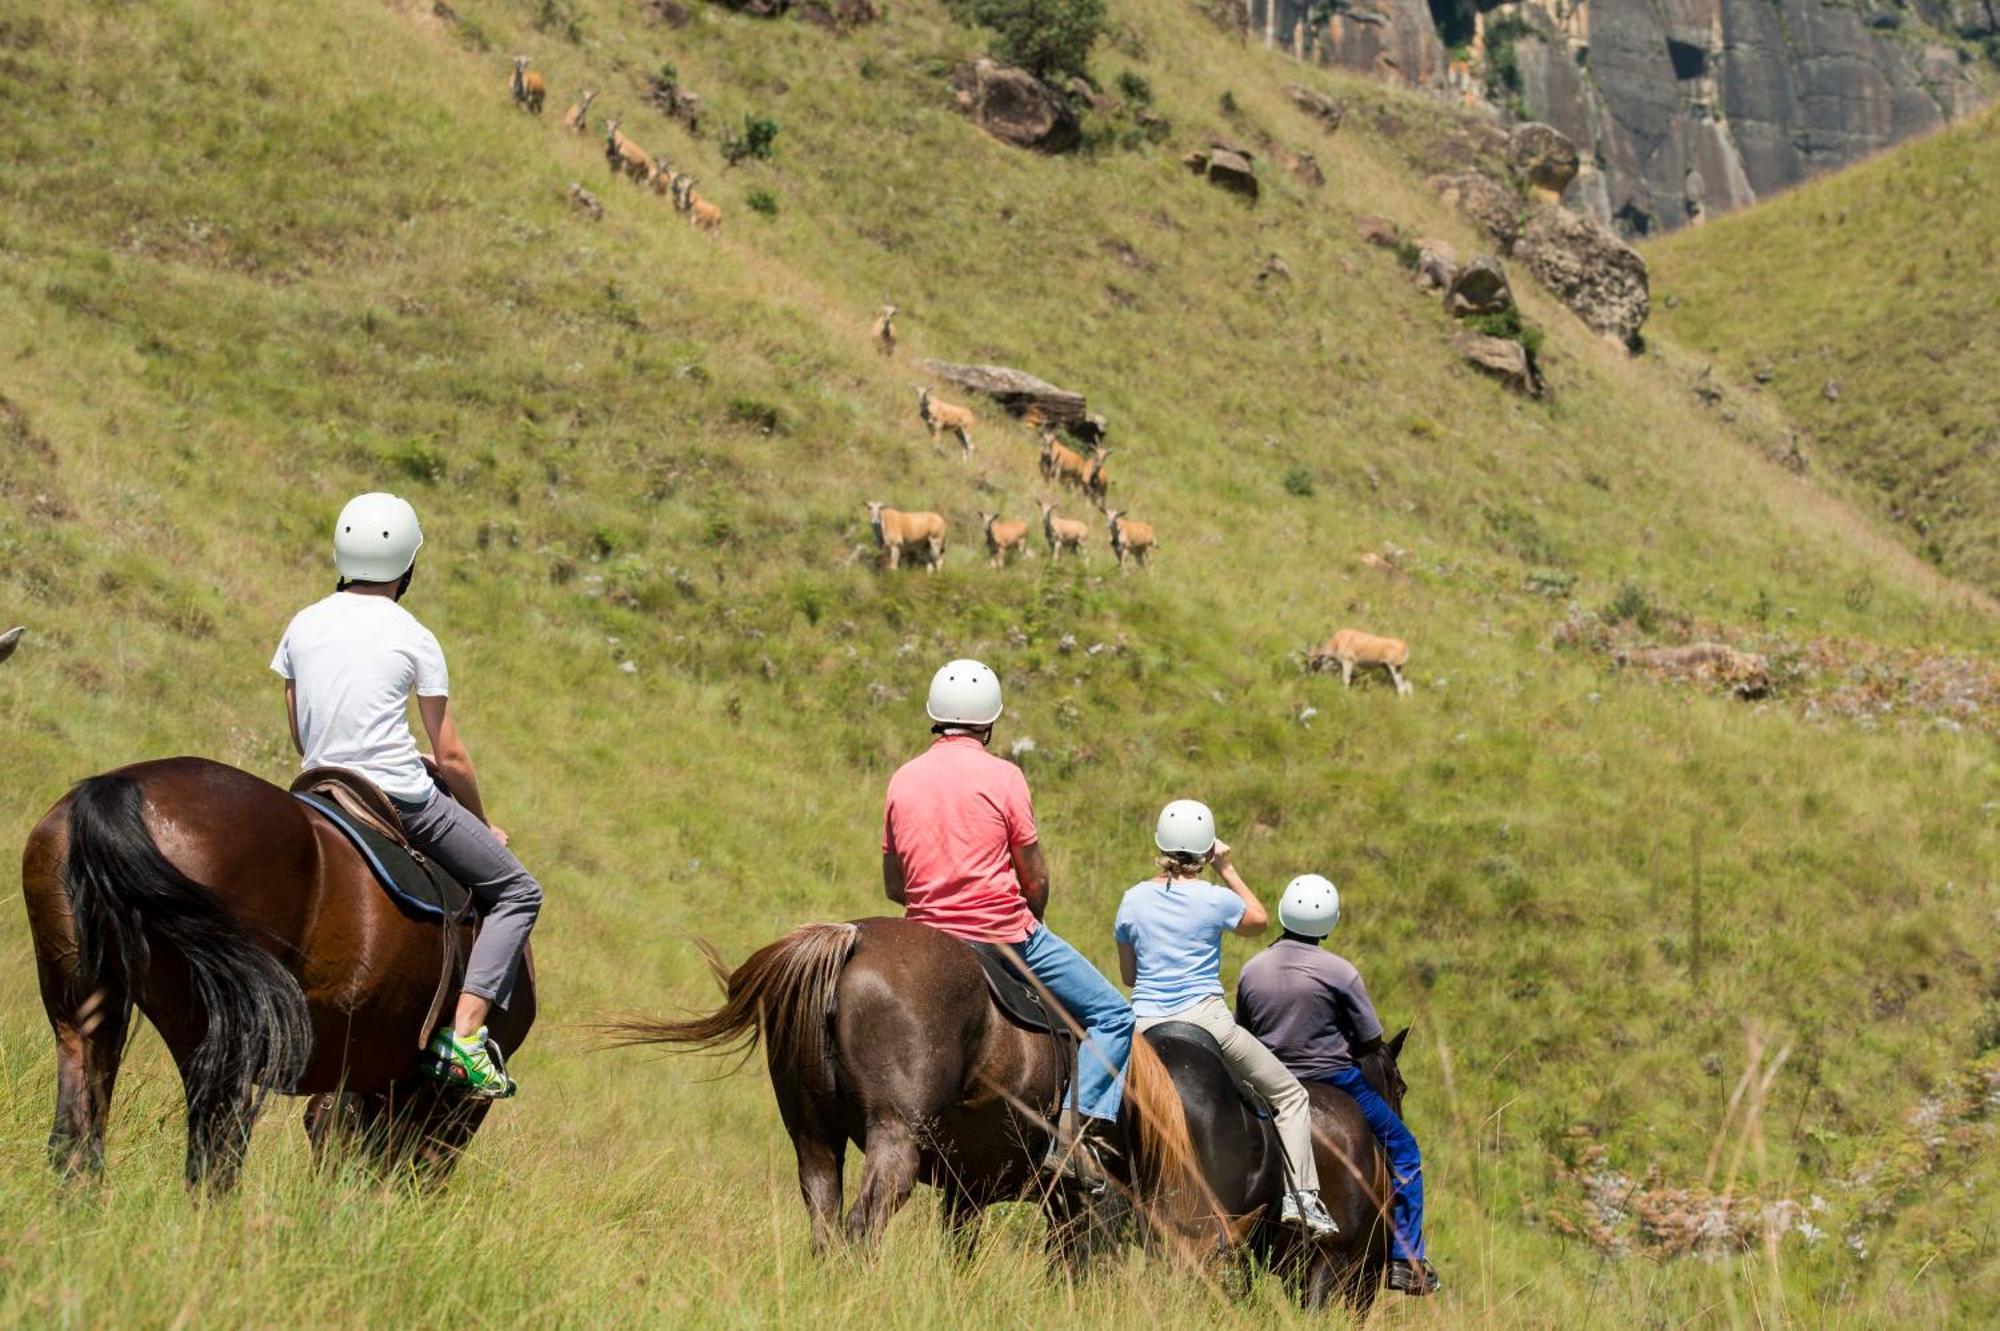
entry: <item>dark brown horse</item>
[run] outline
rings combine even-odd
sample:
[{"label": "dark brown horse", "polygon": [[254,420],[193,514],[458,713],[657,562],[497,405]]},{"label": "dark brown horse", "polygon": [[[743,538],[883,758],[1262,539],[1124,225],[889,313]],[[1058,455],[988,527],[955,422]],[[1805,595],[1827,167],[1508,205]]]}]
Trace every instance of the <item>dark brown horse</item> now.
[{"label": "dark brown horse", "polygon": [[[386,1159],[411,1158],[443,1171],[478,1128],[486,1105],[425,1086],[416,1064],[442,980],[443,936],[438,922],[407,914],[383,891],[347,840],[286,792],[245,772],[200,758],[180,758],[134,765],[84,780],[54,806],[31,833],[23,860],[23,889],[44,1003],[57,1044],[57,1103],[50,1145],[53,1162],[65,1172],[101,1168],[106,1121],[135,1006],[158,1028],[180,1071],[186,1096],[188,1180],[226,1187],[235,1180],[263,1091],[317,1095],[308,1123],[317,1145],[340,1122],[368,1130],[364,1140]],[[493,1033],[508,1051],[517,1050],[535,1016],[531,971],[525,971],[506,1013],[494,1013]]]},{"label": "dark brown horse", "polygon": [[[1152,1028],[1143,1039],[1154,1046],[1185,1105],[1200,1174],[1155,1190],[1146,1214],[1153,1224],[1217,1249],[1235,1249],[1289,1275],[1310,1307],[1339,1296],[1362,1312],[1373,1302],[1390,1259],[1391,1174],[1387,1157],[1352,1097],[1337,1088],[1310,1080],[1315,1157],[1324,1202],[1340,1227],[1339,1236],[1315,1242],[1275,1220],[1283,1200],[1283,1160],[1273,1125],[1246,1103],[1209,1037],[1194,1028],[1169,1024]],[[1356,1062],[1367,1079],[1400,1115],[1406,1086],[1397,1066],[1407,1030],[1361,1054]]]},{"label": "dark brown horse", "polygon": [[[1040,1197],[1061,1240],[1080,1216],[1078,1195],[1069,1189],[1049,1189],[1040,1165],[1058,1109],[1068,1060],[1049,1035],[1017,1027],[995,1008],[980,966],[965,943],[924,925],[896,918],[805,925],[761,949],[733,971],[702,945],[728,997],[715,1013],[682,1021],[622,1021],[609,1028],[624,1042],[668,1044],[703,1049],[751,1048],[761,1037],[781,1117],[795,1147],[800,1186],[811,1220],[815,1248],[822,1251],[839,1230],[845,1153],[851,1142],[866,1154],[859,1197],[845,1219],[846,1237],[862,1245],[873,1241],[920,1180],[939,1187],[953,1232],[969,1244],[989,1204]],[[1148,1158],[1188,1154],[1185,1122],[1158,1060],[1141,1050],[1128,1069],[1126,1095],[1137,1148]]]}]

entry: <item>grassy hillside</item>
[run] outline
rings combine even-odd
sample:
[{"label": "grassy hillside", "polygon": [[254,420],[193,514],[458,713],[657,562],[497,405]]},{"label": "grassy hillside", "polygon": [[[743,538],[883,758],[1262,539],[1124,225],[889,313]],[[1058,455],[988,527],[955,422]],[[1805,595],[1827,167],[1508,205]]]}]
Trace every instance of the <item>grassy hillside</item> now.
[{"label": "grassy hillside", "polygon": [[1988,202],[2000,170],[2000,112],[1990,111],[1897,152],[1815,182],[1742,216],[1673,235],[1646,248],[1655,283],[1655,329],[1710,356],[1729,379],[1778,399],[1801,432],[1809,460],[1851,481],[1902,538],[1938,567],[1991,590],[2000,586],[2000,381],[1994,374],[1994,348],[2000,344],[1999,222]]},{"label": "grassy hillside", "polygon": [[[65,1199],[42,1166],[53,1067],[19,912],[0,910],[0,1321],[11,1324],[656,1325],[1286,1325],[1302,1321],[1267,1281],[1244,1297],[1134,1259],[1072,1286],[1047,1270],[1030,1215],[1008,1217],[967,1270],[950,1265],[920,1199],[873,1264],[810,1261],[788,1150],[761,1077],[589,1048],[593,1015],[708,1002],[692,934],[736,957],[801,920],[875,913],[880,787],[922,740],[920,692],[937,660],[977,653],[1001,669],[1057,877],[1051,923],[1107,965],[1114,901],[1146,868],[1151,811],[1180,793],[1209,799],[1264,892],[1311,866],[1348,893],[1340,937],[1391,1021],[1416,1023],[1406,1062],[1449,1295],[1385,1314],[1419,1326],[1980,1323],[2000,1311],[1991,1103],[2000,761],[1983,735],[1892,715],[1868,726],[1651,684],[1551,642],[1571,611],[1638,603],[1653,617],[1991,655],[1996,625],[1981,605],[1813,486],[1759,459],[1651,362],[1629,363],[1531,293],[1555,399],[1531,404],[1455,366],[1443,317],[1352,224],[1365,211],[1478,248],[1359,118],[1325,138],[1281,94],[1304,71],[1231,46],[1174,0],[1120,0],[1098,78],[1141,73],[1175,128],[1168,144],[1048,160],[1001,147],[952,112],[942,72],[982,41],[922,2],[845,36],[698,7],[676,31],[629,4],[326,4],[308,9],[176,0],[147,7],[13,9],[0,26],[1,100],[0,322],[0,610],[33,630],[0,679],[9,755],[0,822],[16,838],[79,775],[146,756],[201,752],[281,780],[290,767],[269,649],[291,611],[329,586],[323,531],[347,494],[388,485],[418,504],[429,540],[412,606],[443,638],[491,807],[550,888],[537,940],[548,1018],[514,1064],[525,1083],[440,1197],[312,1176],[293,1111],[269,1114],[242,1194],[197,1207],[179,1189],[179,1094],[157,1040],[142,1032],[120,1087],[105,1194]],[[915,356],[1005,360],[1084,391],[1113,424],[1113,497],[1161,532],[1158,570],[1119,578],[1100,543],[1087,566],[982,567],[975,511],[1032,512],[1033,440],[984,403],[976,465],[933,455],[914,418]],[[1587,1181],[1656,1170],[1658,1189],[1734,1186],[1749,1207],[1824,1198],[1801,1230],[1717,1259],[1670,1256],[1621,1195],[1595,1220]],[[720,239],[701,237],[553,122],[582,83],[728,210]],[[1315,190],[1270,167],[1254,210],[1187,174],[1175,157],[1213,132],[1311,146],[1328,178]],[[1345,622],[1410,639],[1415,698],[1301,675],[1294,653]],[[941,575],[885,576],[864,556],[866,499],[944,511],[955,546]],[[708,106],[699,141],[642,107],[634,83],[668,60]],[[776,160],[724,171],[714,128],[759,113],[780,122]],[[504,94],[515,49],[551,75],[552,114],[530,120]],[[885,365],[864,333],[883,298],[904,307],[904,353]],[[601,223],[568,206],[571,179],[604,197]],[[1393,577],[1355,562],[1386,543],[1405,551]],[[1731,1092],[1783,1054],[1767,1095]],[[1255,280],[1275,252],[1292,280]]]}]

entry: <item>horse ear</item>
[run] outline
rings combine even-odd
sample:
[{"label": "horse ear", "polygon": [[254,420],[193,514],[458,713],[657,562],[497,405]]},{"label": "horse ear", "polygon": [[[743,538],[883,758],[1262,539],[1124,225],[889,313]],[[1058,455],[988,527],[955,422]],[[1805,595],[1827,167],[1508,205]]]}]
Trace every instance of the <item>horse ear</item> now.
[{"label": "horse ear", "polygon": [[1410,1028],[1406,1026],[1396,1034],[1389,1042],[1387,1048],[1392,1059],[1399,1059]]}]

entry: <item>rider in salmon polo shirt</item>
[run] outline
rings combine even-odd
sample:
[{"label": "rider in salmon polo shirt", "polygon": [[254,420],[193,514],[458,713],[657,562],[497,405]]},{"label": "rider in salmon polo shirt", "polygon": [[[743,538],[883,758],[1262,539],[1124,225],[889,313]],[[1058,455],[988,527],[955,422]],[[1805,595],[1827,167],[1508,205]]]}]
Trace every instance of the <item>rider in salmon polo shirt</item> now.
[{"label": "rider in salmon polo shirt", "polygon": [[884,886],[889,899],[905,907],[906,917],[970,941],[1007,944],[1086,1032],[1077,1059],[1076,1109],[1066,1105],[1044,1164],[1051,1169],[1093,1185],[1103,1183],[1100,1155],[1113,1146],[1108,1128],[1117,1120],[1134,1019],[1122,994],[1077,951],[1043,923],[1051,886],[1025,778],[1017,766],[988,752],[992,729],[1003,711],[1000,681],[991,669],[976,661],[958,659],[939,669],[932,682],[926,707],[935,738],[928,751],[899,768],[888,786],[883,843]]}]

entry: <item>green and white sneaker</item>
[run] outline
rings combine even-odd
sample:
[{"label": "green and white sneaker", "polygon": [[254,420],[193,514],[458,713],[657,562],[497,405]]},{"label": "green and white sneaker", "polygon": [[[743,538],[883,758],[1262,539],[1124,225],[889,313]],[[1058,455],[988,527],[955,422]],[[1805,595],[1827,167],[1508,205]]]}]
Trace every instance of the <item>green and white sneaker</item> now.
[{"label": "green and white sneaker", "polygon": [[433,1078],[475,1098],[499,1099],[512,1097],[519,1088],[506,1072],[499,1049],[482,1026],[474,1037],[467,1039],[458,1036],[451,1026],[445,1026],[436,1032],[422,1059],[425,1072]]}]

